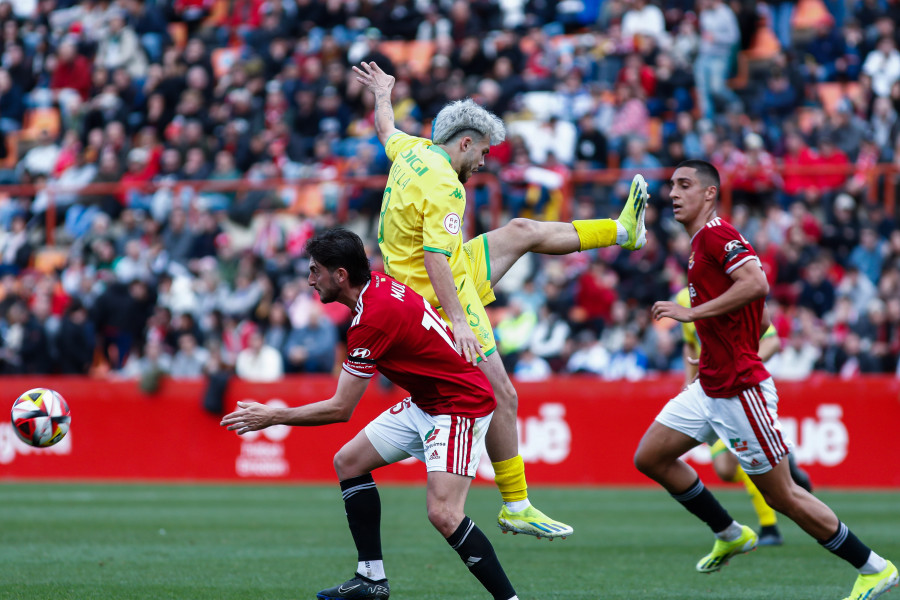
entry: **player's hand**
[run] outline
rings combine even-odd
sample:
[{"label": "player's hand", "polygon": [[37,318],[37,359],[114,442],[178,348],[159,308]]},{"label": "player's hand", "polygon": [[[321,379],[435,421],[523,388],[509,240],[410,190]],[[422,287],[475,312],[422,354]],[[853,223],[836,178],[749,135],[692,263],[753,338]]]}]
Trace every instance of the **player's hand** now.
[{"label": "player's hand", "polygon": [[379,66],[374,62],[361,62],[362,69],[353,65],[352,69],[357,75],[356,79],[368,89],[377,95],[380,92],[385,92],[389,94],[394,86],[395,78],[383,72]]},{"label": "player's hand", "polygon": [[239,435],[252,431],[263,429],[273,424],[272,419],[271,408],[265,405],[255,402],[238,401],[237,405],[238,409],[227,415],[222,418],[220,425],[227,426],[228,430],[236,431]]},{"label": "player's hand", "polygon": [[660,320],[661,318],[668,317],[680,322],[691,322],[694,320],[691,314],[691,309],[670,301],[658,301],[652,306],[651,313],[654,320]]},{"label": "player's hand", "polygon": [[456,344],[457,350],[467,362],[470,362],[473,366],[477,366],[479,356],[483,360],[487,360],[484,354],[478,339],[466,322],[459,324],[454,324],[453,329],[454,340]]}]

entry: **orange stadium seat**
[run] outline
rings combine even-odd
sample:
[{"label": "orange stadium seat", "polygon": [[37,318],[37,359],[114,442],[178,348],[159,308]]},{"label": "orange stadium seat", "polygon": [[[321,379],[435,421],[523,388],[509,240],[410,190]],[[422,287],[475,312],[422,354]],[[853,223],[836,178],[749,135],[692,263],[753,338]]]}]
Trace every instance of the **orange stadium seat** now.
[{"label": "orange stadium seat", "polygon": [[218,48],[212,51],[211,58],[214,74],[217,79],[226,75],[234,63],[238,60],[240,53],[240,48],[225,47],[227,48]]},{"label": "orange stadium seat", "polygon": [[799,0],[791,19],[791,25],[792,29],[799,30],[813,29],[823,26],[829,26],[834,24],[834,18],[830,13],[822,0]]},{"label": "orange stadium seat", "polygon": [[187,24],[182,22],[170,22],[167,27],[167,30],[172,40],[175,47],[180,50],[186,46],[189,34],[188,31]]},{"label": "orange stadium seat", "polygon": [[38,138],[42,130],[47,130],[51,136],[56,137],[60,134],[62,125],[59,110],[53,107],[42,107],[30,109],[26,112],[21,133],[21,139],[27,141],[32,141]]},{"label": "orange stadium seat", "polygon": [[379,43],[379,50],[383,53],[395,64],[407,64],[415,75],[421,75],[429,69],[435,49],[435,44],[431,41],[402,41],[390,40]]},{"label": "orange stadium seat", "polygon": [[827,114],[831,115],[836,113],[839,103],[846,98],[851,99],[857,96],[861,92],[861,87],[858,82],[843,83],[839,82],[821,82],[816,85],[818,97]]},{"label": "orange stadium seat", "polygon": [[50,246],[46,246],[37,250],[33,258],[33,267],[38,271],[46,274],[50,274],[64,268],[67,262],[67,252],[63,249]]}]

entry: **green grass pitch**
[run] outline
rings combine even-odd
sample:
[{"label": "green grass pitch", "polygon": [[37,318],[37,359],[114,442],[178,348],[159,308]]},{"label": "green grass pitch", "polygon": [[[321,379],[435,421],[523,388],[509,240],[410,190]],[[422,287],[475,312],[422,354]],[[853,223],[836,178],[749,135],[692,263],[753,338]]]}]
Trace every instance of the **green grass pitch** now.
[{"label": "green grass pitch", "polygon": [[[312,599],[317,591],[350,578],[357,563],[337,486],[239,485],[97,485],[0,483],[0,598],[53,600],[206,599]],[[785,518],[780,521],[786,544],[778,548],[763,548],[736,558],[720,574],[695,574],[694,563],[712,546],[711,534],[660,489],[606,489],[534,488],[531,496],[541,509],[576,526],[575,536],[551,542],[524,536],[502,535],[494,524],[500,498],[494,488],[480,485],[471,491],[466,511],[489,536],[521,599],[652,599],[683,600],[842,599],[849,593],[856,571],[821,548]],[[393,598],[416,600],[489,598],[425,518],[424,488],[380,486],[383,506],[383,545]],[[895,562],[900,558],[900,493],[823,491],[818,493],[864,541]],[[738,488],[717,489],[718,496],[738,520],[756,525],[748,499]]]}]

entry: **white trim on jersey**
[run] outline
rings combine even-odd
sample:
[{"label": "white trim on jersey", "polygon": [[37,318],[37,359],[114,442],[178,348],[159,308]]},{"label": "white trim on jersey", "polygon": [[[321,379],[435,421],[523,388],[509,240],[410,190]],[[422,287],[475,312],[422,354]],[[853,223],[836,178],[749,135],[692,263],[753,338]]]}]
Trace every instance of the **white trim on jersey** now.
[{"label": "white trim on jersey", "polygon": [[345,364],[342,365],[343,370],[354,376],[359,378],[368,379],[372,378],[374,374],[368,374],[357,371],[349,367]]},{"label": "white trim on jersey", "polygon": [[350,326],[358,325],[364,309],[363,297],[368,288],[371,283],[371,278],[362,289],[359,294],[355,309],[356,310],[356,314],[353,319]]},{"label": "white trim on jersey", "polygon": [[752,255],[742,259],[736,263],[726,270],[726,274],[730,274],[739,267],[745,263],[750,260],[756,260],[757,264],[762,268],[761,262],[757,256]]}]

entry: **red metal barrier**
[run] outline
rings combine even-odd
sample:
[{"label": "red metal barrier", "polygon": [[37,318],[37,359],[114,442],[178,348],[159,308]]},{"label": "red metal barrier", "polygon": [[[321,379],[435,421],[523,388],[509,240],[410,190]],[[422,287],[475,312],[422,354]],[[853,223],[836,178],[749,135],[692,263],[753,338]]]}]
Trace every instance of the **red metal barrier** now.
[{"label": "red metal barrier", "polygon": [[[156,396],[141,395],[135,382],[109,382],[82,378],[3,378],[9,407],[18,392],[43,385],[59,390],[70,403],[73,419],[70,434],[56,447],[40,450],[27,446],[14,437],[5,407],[0,415],[0,479],[155,480],[211,481],[232,480],[333,482],[332,458],[335,452],[371,419],[404,396],[401,390],[372,385],[349,423],[310,428],[275,428],[240,437],[218,426],[219,418],[201,409],[204,381],[166,382]],[[521,451],[526,462],[529,482],[534,485],[649,485],[632,465],[632,456],[639,439],[666,400],[680,389],[681,377],[651,378],[638,382],[611,382],[573,377],[537,383],[518,383]],[[900,452],[893,429],[900,420],[900,380],[888,377],[870,377],[846,381],[817,376],[804,383],[779,383],[783,425],[796,444],[795,454],[817,485],[855,487],[900,487]],[[225,402],[229,409],[242,399],[299,404],[329,397],[336,383],[329,377],[294,377],[271,385],[232,381]],[[421,481],[425,475],[422,466],[412,461],[381,470],[378,481]],[[704,449],[699,449],[690,458],[707,481],[715,481]],[[490,463],[484,460],[477,479],[491,481]]]}]

